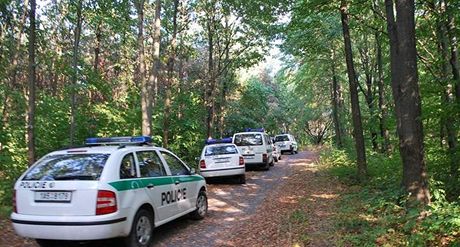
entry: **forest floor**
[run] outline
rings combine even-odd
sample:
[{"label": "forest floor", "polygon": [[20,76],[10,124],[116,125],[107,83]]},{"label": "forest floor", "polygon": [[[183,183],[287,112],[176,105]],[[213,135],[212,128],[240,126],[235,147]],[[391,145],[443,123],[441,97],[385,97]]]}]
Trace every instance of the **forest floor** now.
[{"label": "forest floor", "polygon": [[[317,151],[303,151],[295,155],[282,155],[283,159],[267,172],[261,171],[247,171],[247,184],[238,186],[231,181],[215,181],[208,185],[209,211],[208,217],[201,221],[194,221],[185,217],[154,229],[155,239],[152,246],[216,246],[221,247],[244,246],[336,246],[338,239],[335,218],[337,213],[340,196],[346,188],[334,178],[319,169],[317,162],[318,156]],[[0,222],[0,246],[10,246],[33,247],[37,246],[34,241],[17,236],[12,229],[10,221],[3,218]],[[106,242],[84,244],[91,246],[117,246],[117,242],[110,243]]]}]

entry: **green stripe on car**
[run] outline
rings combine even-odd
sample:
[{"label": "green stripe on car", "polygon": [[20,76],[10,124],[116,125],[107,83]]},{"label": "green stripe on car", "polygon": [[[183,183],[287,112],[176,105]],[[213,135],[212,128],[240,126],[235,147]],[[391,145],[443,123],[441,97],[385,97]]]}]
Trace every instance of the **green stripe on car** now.
[{"label": "green stripe on car", "polygon": [[122,191],[135,189],[144,188],[152,184],[156,186],[166,185],[175,183],[176,181],[183,182],[193,182],[197,181],[204,180],[201,176],[189,176],[185,177],[181,176],[166,176],[162,177],[143,178],[129,179],[113,182],[108,183],[118,191]]}]

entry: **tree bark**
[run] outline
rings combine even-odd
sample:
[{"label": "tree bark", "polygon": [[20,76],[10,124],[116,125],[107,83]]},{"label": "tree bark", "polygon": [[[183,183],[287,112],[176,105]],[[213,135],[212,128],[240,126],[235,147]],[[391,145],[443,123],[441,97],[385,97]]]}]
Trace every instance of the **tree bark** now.
[{"label": "tree bark", "polygon": [[170,111],[171,107],[171,91],[173,83],[175,79],[174,70],[174,66],[176,54],[177,42],[177,19],[179,0],[174,0],[173,19],[173,31],[171,41],[171,52],[170,56],[168,60],[168,74],[167,85],[165,85],[164,113],[163,124],[163,147],[166,148],[168,147],[169,133]]},{"label": "tree bark", "polygon": [[136,0],[135,4],[137,12],[137,27],[138,31],[137,40],[137,47],[138,51],[137,58],[137,73],[136,78],[141,87],[141,115],[142,113],[141,122],[141,131],[142,135],[147,136],[151,136],[152,132],[151,133],[152,118],[152,114],[150,106],[150,96],[149,87],[148,83],[146,79],[145,64],[145,58],[144,35],[144,0]]},{"label": "tree bark", "polygon": [[211,0],[210,13],[208,13],[206,27],[207,25],[208,47],[208,85],[206,89],[205,98],[207,114],[206,123],[207,138],[211,138],[213,136],[214,128],[214,118],[215,112],[214,105],[215,103],[214,94],[216,82],[215,74],[214,55],[214,38],[215,12],[215,2]]},{"label": "tree bark", "polygon": [[355,144],[357,155],[357,159],[358,179],[362,180],[366,179],[367,175],[367,166],[363,132],[361,119],[361,115],[358,94],[356,73],[355,73],[350,35],[349,30],[348,10],[348,6],[345,0],[342,0],[340,9],[344,41],[347,70],[349,81],[353,126],[353,135],[355,140]]},{"label": "tree bark", "polygon": [[450,42],[451,52],[450,65],[451,63],[453,77],[455,84],[455,90],[456,100],[459,105],[460,103],[460,70],[458,50],[458,43],[456,31],[455,20],[454,15],[453,15],[449,5],[446,5],[446,10],[448,19],[447,28],[448,35]]},{"label": "tree bark", "polygon": [[385,102],[385,87],[383,75],[383,62],[382,53],[380,33],[376,33],[375,36],[377,52],[377,56],[376,61],[377,59],[378,87],[378,107],[380,112],[379,117],[379,123],[380,135],[383,141],[382,146],[382,153],[389,153],[391,148],[390,149],[389,131],[386,125],[387,116],[388,116],[387,108]]},{"label": "tree bark", "polygon": [[331,86],[332,94],[332,99],[333,121],[335,133],[335,140],[336,144],[339,149],[343,148],[343,129],[342,127],[340,114],[341,112],[339,99],[340,101],[340,91],[341,91],[337,76],[335,61],[335,51],[333,47],[332,50],[331,62],[332,82],[332,88]]},{"label": "tree bark", "polygon": [[30,2],[29,23],[30,21],[29,36],[29,45],[28,49],[29,55],[29,61],[28,68],[29,72],[28,89],[28,97],[27,120],[27,135],[28,157],[28,163],[30,167],[35,161],[35,129],[34,131],[35,123],[36,94],[36,71],[35,56],[36,34],[36,0],[31,0]]},{"label": "tree bark", "polygon": [[[150,109],[154,109],[158,95],[158,82],[159,78],[161,61],[160,60],[160,53],[161,31],[161,0],[155,0],[155,16],[154,25],[153,46],[153,50],[152,69],[149,80],[149,90],[150,94],[149,101],[149,105]],[[151,120],[151,113],[150,118]]]},{"label": "tree bark", "polygon": [[74,143],[76,128],[77,103],[77,87],[78,79],[79,49],[81,32],[82,22],[82,0],[77,1],[77,22],[74,31],[74,41],[73,48],[72,67],[73,69],[72,74],[72,78],[71,101],[71,106],[70,127],[70,144],[73,145]]},{"label": "tree bark", "polygon": [[[443,108],[448,109],[452,108],[451,105],[455,104],[455,99],[453,89],[452,81],[449,77],[450,72],[449,63],[449,44],[447,30],[448,24],[440,20],[438,23],[437,34],[439,45],[439,49],[441,56],[441,81],[444,88],[442,99]],[[452,184],[456,184],[458,179],[459,167],[459,160],[457,147],[458,145],[457,137],[458,133],[453,124],[455,120],[450,112],[447,112],[442,118],[441,123],[445,128],[447,136],[448,150],[450,158],[450,175]],[[444,1],[441,1],[439,6],[440,10],[440,15],[446,14],[446,5]],[[455,82],[455,72],[454,74],[453,82]]]},{"label": "tree bark", "polygon": [[391,75],[392,89],[395,106],[395,110],[397,121],[397,129],[399,137],[399,149],[403,164],[403,186],[409,193],[412,200],[424,204],[430,203],[430,194],[428,188],[425,158],[424,154],[423,129],[421,115],[421,103],[419,91],[418,80],[415,35],[415,17],[414,19],[415,5],[414,0],[402,0],[396,1],[396,7],[397,17],[395,22],[393,0],[385,0],[388,32],[390,41],[391,69]]}]

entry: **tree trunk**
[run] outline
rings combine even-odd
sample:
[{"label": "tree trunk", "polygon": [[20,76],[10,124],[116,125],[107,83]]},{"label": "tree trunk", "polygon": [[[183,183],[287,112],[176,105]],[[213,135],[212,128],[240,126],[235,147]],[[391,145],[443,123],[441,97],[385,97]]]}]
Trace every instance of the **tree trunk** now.
[{"label": "tree trunk", "polygon": [[73,69],[72,74],[72,78],[71,101],[71,106],[70,127],[70,144],[73,145],[74,143],[76,128],[77,94],[78,73],[79,55],[79,49],[81,32],[82,22],[82,0],[77,1],[77,22],[74,31],[74,41],[73,48],[72,67]]},{"label": "tree trunk", "polygon": [[450,42],[451,52],[451,56],[450,61],[452,69],[453,78],[455,82],[455,90],[456,100],[459,105],[460,103],[460,69],[458,53],[458,44],[456,30],[454,15],[452,14],[452,10],[449,9],[450,5],[447,5],[446,8],[447,15],[448,17],[447,30]]},{"label": "tree trunk", "polygon": [[29,36],[29,45],[28,49],[29,53],[29,63],[28,68],[29,72],[28,89],[28,97],[27,120],[27,135],[28,157],[28,163],[30,167],[35,161],[35,132],[34,128],[35,124],[36,93],[36,73],[35,56],[36,34],[36,0],[31,0],[30,2],[29,23],[30,21]]},{"label": "tree trunk", "polygon": [[385,88],[383,76],[383,61],[382,54],[381,41],[380,34],[376,32],[375,37],[377,49],[377,62],[378,84],[378,107],[380,112],[379,117],[379,123],[380,135],[383,140],[382,147],[382,153],[389,153],[390,151],[389,131],[386,125],[387,115],[388,117],[387,108],[385,102]]},{"label": "tree trunk", "polygon": [[[161,0],[155,0],[155,17],[154,24],[153,47],[153,53],[152,70],[150,75],[149,84],[149,90],[150,94],[149,101],[149,106],[152,112],[157,100],[158,94],[158,82],[159,78],[161,61],[160,60],[160,53],[161,31]],[[151,120],[151,113],[150,118]]]},{"label": "tree trunk", "polygon": [[340,114],[341,112],[339,108],[340,108],[340,104],[339,100],[340,94],[340,86],[338,81],[337,76],[335,61],[335,51],[333,47],[332,50],[331,64],[332,80],[332,88],[331,86],[332,94],[332,103],[333,117],[333,121],[335,133],[335,140],[336,144],[339,149],[343,148],[343,130],[341,122]]},{"label": "tree trunk", "polygon": [[[449,77],[450,72],[449,65],[449,49],[447,33],[447,25],[442,21],[438,22],[437,34],[439,45],[439,49],[441,56],[441,81],[443,86],[445,87],[442,98],[442,104],[444,109],[450,109],[452,104],[455,104],[454,94],[453,90],[454,86],[453,86]],[[457,132],[454,125],[455,121],[451,112],[447,112],[441,120],[441,124],[445,125],[445,128],[447,136],[448,149],[449,153],[451,166],[450,169],[451,183],[455,185],[458,178],[459,160],[457,146],[458,146],[457,137]],[[446,13],[446,6],[444,1],[440,1],[440,14],[442,15]]]},{"label": "tree trunk", "polygon": [[175,79],[174,72],[174,66],[176,53],[177,41],[177,19],[179,0],[174,0],[173,21],[173,31],[171,41],[171,52],[170,56],[168,60],[168,78],[166,82],[165,89],[164,109],[163,134],[163,147],[166,148],[168,147],[169,131],[170,111],[171,107],[171,91],[173,83]]},{"label": "tree trunk", "polygon": [[101,23],[99,23],[96,28],[96,45],[94,51],[94,61],[93,68],[94,72],[98,72],[100,60],[100,53],[101,47],[100,49],[101,44],[102,34],[101,27]]},{"label": "tree trunk", "polygon": [[207,138],[211,138],[213,136],[214,128],[214,116],[215,112],[214,107],[214,95],[216,80],[215,76],[214,55],[214,24],[215,20],[214,13],[215,3],[214,5],[214,1],[211,7],[212,8],[211,12],[208,17],[207,23],[208,47],[208,85],[206,89],[205,98],[207,114],[206,122]]},{"label": "tree trunk", "polygon": [[366,179],[367,175],[367,169],[365,148],[360,109],[357,85],[357,80],[355,72],[353,58],[350,34],[349,31],[348,6],[345,0],[342,0],[340,8],[344,41],[348,78],[349,76],[349,83],[351,103],[352,112],[353,128],[353,134],[355,141],[356,152],[357,152],[358,179],[362,180]]},{"label": "tree trunk", "polygon": [[137,13],[137,26],[138,30],[137,43],[138,54],[137,55],[137,69],[138,71],[136,76],[137,80],[141,87],[141,112],[142,116],[141,120],[141,131],[142,135],[147,136],[151,136],[152,132],[151,133],[152,118],[152,114],[150,106],[150,97],[149,86],[147,81],[145,77],[146,76],[145,67],[145,59],[144,36],[144,0],[138,0],[135,2]]},{"label": "tree trunk", "polygon": [[415,22],[414,15],[415,7],[414,0],[401,0],[396,2],[396,7],[397,17],[395,22],[395,15],[393,9],[393,0],[385,0],[387,19],[388,32],[390,40],[391,70],[391,75],[392,89],[395,106],[395,110],[397,121],[397,129],[399,137],[399,149],[403,164],[403,183],[404,187],[410,194],[411,199],[423,204],[430,203],[430,194],[428,188],[426,168],[424,153],[423,130],[421,115],[421,103],[418,82],[417,64],[415,36]]}]

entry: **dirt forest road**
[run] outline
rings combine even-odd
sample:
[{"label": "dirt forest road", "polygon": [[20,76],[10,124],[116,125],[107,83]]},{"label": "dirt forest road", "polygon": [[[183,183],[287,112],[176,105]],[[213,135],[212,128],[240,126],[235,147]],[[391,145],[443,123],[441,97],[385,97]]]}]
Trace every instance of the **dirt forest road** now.
[{"label": "dirt forest road", "polygon": [[[245,185],[241,185],[231,180],[222,180],[212,181],[208,186],[208,195],[209,209],[207,218],[200,221],[195,221],[185,217],[159,227],[154,230],[154,240],[152,246],[170,247],[191,246],[325,246],[334,246],[334,235],[331,221],[334,214],[334,203],[337,199],[341,187],[338,183],[326,175],[320,175],[314,162],[317,157],[316,152],[304,151],[294,155],[286,155],[268,171],[248,171],[246,175],[247,180]],[[0,233],[0,246],[16,246],[33,247],[37,246],[33,241],[16,236],[9,225],[4,233]],[[88,243],[84,245],[94,247],[119,245],[120,241],[114,240]]]}]

